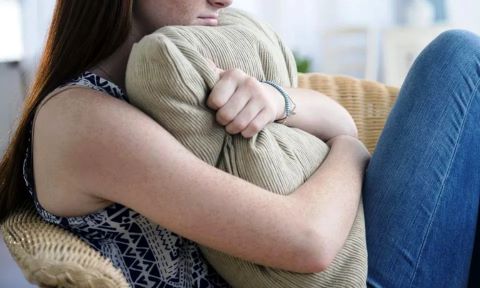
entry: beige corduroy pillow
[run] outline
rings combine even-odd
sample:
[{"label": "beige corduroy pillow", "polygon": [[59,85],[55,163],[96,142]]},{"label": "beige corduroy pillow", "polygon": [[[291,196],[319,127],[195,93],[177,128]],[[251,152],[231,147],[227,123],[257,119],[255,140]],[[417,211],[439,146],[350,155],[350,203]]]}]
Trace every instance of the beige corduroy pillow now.
[{"label": "beige corduroy pillow", "polygon": [[[229,135],[215,120],[215,114],[206,106],[206,100],[218,77],[210,67],[209,61],[213,61],[219,68],[226,69],[237,68],[258,79],[274,81],[285,87],[295,87],[297,77],[295,63],[292,54],[272,30],[244,13],[233,9],[224,9],[221,14],[219,27],[191,26],[179,26],[165,27],[146,37],[134,46],[129,61],[126,78],[127,93],[132,104],[138,107],[152,117],[198,157],[210,164],[273,192],[285,195],[294,191],[319,167],[329,150],[326,144],[317,138],[301,130],[274,123],[269,125],[250,140],[238,135]],[[363,211],[360,207],[355,223],[345,245],[328,269],[321,273],[303,274],[277,270],[247,262],[206,247],[201,247],[202,252],[211,265],[234,287],[364,287],[366,282],[367,263]]]}]

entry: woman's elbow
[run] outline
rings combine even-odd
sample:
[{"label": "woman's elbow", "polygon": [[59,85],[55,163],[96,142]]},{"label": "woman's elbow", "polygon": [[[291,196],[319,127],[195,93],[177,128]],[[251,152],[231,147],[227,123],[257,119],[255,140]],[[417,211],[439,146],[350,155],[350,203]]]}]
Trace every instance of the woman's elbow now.
[{"label": "woman's elbow", "polygon": [[339,122],[342,128],[341,127],[341,132],[342,134],[358,138],[358,129],[355,121],[353,117],[346,108],[343,107],[343,112],[341,118],[340,120],[339,118]]},{"label": "woman's elbow", "polygon": [[342,135],[345,135],[353,137],[358,139],[359,135],[358,134],[358,130],[355,124],[351,125],[347,125],[347,127],[345,127],[344,132],[343,131]]},{"label": "woman's elbow", "polygon": [[349,113],[347,116],[347,120],[344,126],[345,135],[351,136],[355,138],[358,138],[358,129],[356,124],[353,118]]},{"label": "woman's elbow", "polygon": [[319,231],[314,233],[308,233],[312,236],[305,240],[304,246],[304,250],[299,254],[302,255],[298,260],[302,262],[301,267],[298,267],[300,271],[295,271],[301,273],[317,273],[325,271],[331,264],[334,260],[339,250],[334,239],[328,239],[331,237],[324,237]]},{"label": "woman's elbow", "polygon": [[341,136],[349,136],[358,139],[359,135],[358,130],[355,124],[351,125],[345,125],[338,129],[334,131],[335,132],[329,135],[321,136],[320,135],[320,139],[325,140],[323,141],[327,142],[336,137]]},{"label": "woman's elbow", "polygon": [[318,257],[313,257],[313,255],[310,255],[310,259],[305,262],[303,267],[301,267],[301,271],[296,271],[296,272],[305,274],[316,273],[320,273],[324,271],[328,268],[331,263],[326,259],[322,255]]},{"label": "woman's elbow", "polygon": [[358,129],[356,124],[353,118],[348,114],[347,114],[343,117],[341,121],[337,121],[335,125],[332,124],[332,128],[327,134],[320,138],[326,140],[324,141],[329,141],[335,137],[344,135],[356,138],[358,139],[359,135]]},{"label": "woman's elbow", "polygon": [[324,271],[331,265],[334,260],[336,255],[337,254],[332,251],[328,251],[326,248],[319,253],[317,253],[317,255],[312,254],[307,267],[305,267],[306,271],[306,272],[303,273],[319,273]]},{"label": "woman's elbow", "polygon": [[353,123],[353,127],[351,133],[352,131],[352,136],[358,139],[359,138],[359,134],[358,129],[355,123]]}]

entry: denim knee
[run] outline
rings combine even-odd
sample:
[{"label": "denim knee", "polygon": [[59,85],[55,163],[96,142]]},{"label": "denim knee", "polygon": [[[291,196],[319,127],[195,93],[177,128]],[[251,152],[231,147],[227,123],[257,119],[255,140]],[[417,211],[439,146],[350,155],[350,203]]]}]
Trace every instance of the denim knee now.
[{"label": "denim knee", "polygon": [[474,33],[467,30],[455,29],[451,30],[448,30],[444,32],[443,32],[434,40],[437,41],[447,41],[445,42],[457,41],[478,42],[478,35],[474,34]]},{"label": "denim knee", "polygon": [[[464,30],[454,29],[456,30],[449,30],[442,33],[426,48],[432,51],[429,51],[438,56],[444,55],[446,53],[452,62],[462,61],[462,59],[466,61],[472,61],[472,57],[475,57],[475,59],[480,59],[480,37],[470,31]],[[452,51],[451,46],[455,46],[459,48]]]},{"label": "denim knee", "polygon": [[470,95],[477,90],[480,80],[480,37],[470,32],[463,30],[450,30],[441,34],[425,48],[416,60],[408,75],[402,88],[401,93],[413,97],[425,97],[429,95],[439,101],[461,96],[461,94]]},{"label": "denim knee", "polygon": [[[421,77],[425,79],[433,77],[438,79],[441,77],[440,82],[458,83],[458,81],[477,82],[480,77],[480,37],[473,33],[465,30],[450,30],[442,33],[425,48],[416,60],[409,75],[414,78]],[[473,84],[469,83],[470,87]]]}]

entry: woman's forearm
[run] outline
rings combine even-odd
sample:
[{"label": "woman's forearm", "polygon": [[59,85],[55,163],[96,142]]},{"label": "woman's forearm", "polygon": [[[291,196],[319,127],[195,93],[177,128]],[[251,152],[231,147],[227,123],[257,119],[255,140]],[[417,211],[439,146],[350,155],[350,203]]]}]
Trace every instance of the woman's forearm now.
[{"label": "woman's forearm", "polygon": [[296,104],[296,114],[289,117],[286,125],[293,127],[298,128],[312,134],[325,141],[340,135],[348,135],[357,138],[358,134],[357,128],[353,119],[346,109],[330,97],[312,90],[297,88],[286,88],[285,90],[289,93],[291,97]]},{"label": "woman's forearm", "polygon": [[326,265],[327,267],[343,246],[347,238],[357,214],[361,193],[364,170],[370,158],[368,151],[358,139],[348,136],[340,136],[332,139],[331,149],[324,162],[310,179],[295,193],[291,195],[302,203],[301,207],[307,215],[306,219],[311,219],[313,227],[319,227],[318,239],[322,239],[322,243],[313,244],[322,249],[319,253],[324,255],[322,259],[328,259]]}]

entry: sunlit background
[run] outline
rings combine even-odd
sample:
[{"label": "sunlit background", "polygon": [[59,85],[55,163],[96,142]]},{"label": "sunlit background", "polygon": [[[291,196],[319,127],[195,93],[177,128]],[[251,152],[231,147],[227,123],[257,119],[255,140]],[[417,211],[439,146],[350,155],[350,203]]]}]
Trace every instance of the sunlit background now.
[{"label": "sunlit background", "polygon": [[[300,71],[311,71],[334,74],[342,74],[384,82],[391,85],[401,86],[405,76],[412,63],[422,49],[441,32],[453,28],[467,29],[480,34],[480,0],[474,0],[260,0],[234,0],[234,6],[248,11],[267,22],[282,36],[295,53]],[[14,125],[20,107],[35,71],[45,38],[55,0],[0,0],[0,154],[4,151],[11,130]],[[2,241],[0,241],[0,287],[30,287],[10,257]]]}]

